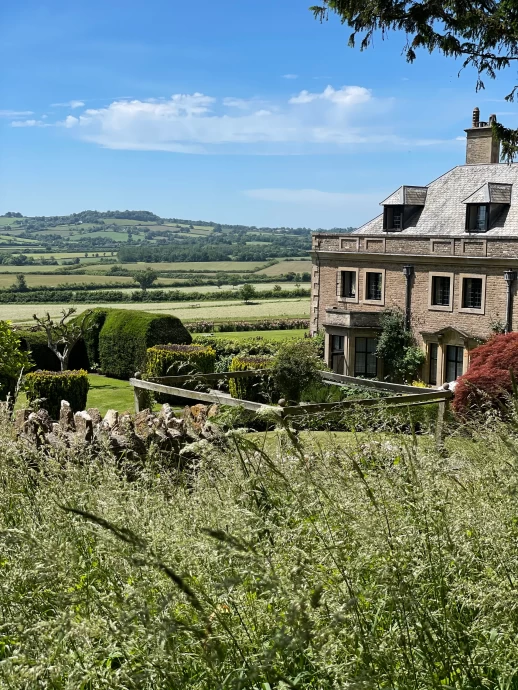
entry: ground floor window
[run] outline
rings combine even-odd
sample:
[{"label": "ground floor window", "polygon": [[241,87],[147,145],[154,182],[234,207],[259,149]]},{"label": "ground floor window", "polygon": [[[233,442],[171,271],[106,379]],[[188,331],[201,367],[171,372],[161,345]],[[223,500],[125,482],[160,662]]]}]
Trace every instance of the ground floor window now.
[{"label": "ground floor window", "polygon": [[344,336],[332,335],[331,338],[331,367],[334,373],[344,374]]},{"label": "ground floor window", "polygon": [[446,381],[451,382],[456,380],[463,372],[463,365],[464,347],[448,345],[446,349]]},{"label": "ground floor window", "polygon": [[429,346],[429,383],[433,385],[437,385],[438,356],[438,343],[431,343]]},{"label": "ground floor window", "polygon": [[355,376],[360,376],[368,378],[376,377],[377,373],[377,358],[375,353],[377,346],[377,338],[361,337],[355,337]]}]

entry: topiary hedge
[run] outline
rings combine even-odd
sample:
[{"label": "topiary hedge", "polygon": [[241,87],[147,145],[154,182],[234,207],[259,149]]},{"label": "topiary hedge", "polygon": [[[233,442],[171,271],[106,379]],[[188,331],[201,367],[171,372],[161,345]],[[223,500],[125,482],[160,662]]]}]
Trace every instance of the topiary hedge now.
[{"label": "topiary hedge", "polygon": [[49,348],[47,342],[47,334],[41,331],[17,331],[17,335],[20,340],[21,349],[29,353],[31,360],[34,362],[35,368],[50,371],[60,371],[61,367],[59,360],[53,352]]},{"label": "topiary hedge", "polygon": [[103,373],[116,378],[127,379],[134,375],[137,370],[142,370],[145,365],[147,349],[160,343],[191,344],[192,338],[178,318],[170,315],[161,315],[145,312],[122,309],[120,310],[106,310],[105,320],[99,335],[99,357],[98,362]]},{"label": "topiary hedge", "polygon": [[[255,377],[245,378],[229,379],[229,391],[232,397],[244,400],[256,400],[261,396],[257,386],[258,382]],[[273,359],[265,356],[242,356],[238,355],[232,359],[229,369],[230,372],[260,369],[265,369],[271,366]]]},{"label": "topiary hedge", "polygon": [[169,344],[167,345],[157,345],[148,349],[147,352],[145,373],[147,377],[157,377],[166,376],[169,368],[174,364],[187,362],[194,365],[201,373],[212,373],[214,369],[216,353],[212,347],[208,346],[193,344],[186,345],[178,344]]},{"label": "topiary hedge", "polygon": [[43,398],[46,400],[42,405],[49,413],[53,419],[58,419],[62,400],[68,400],[74,412],[84,410],[86,406],[89,386],[88,373],[84,370],[69,370],[64,372],[42,371],[28,373],[25,378],[26,393],[28,402],[32,403],[35,399]]}]

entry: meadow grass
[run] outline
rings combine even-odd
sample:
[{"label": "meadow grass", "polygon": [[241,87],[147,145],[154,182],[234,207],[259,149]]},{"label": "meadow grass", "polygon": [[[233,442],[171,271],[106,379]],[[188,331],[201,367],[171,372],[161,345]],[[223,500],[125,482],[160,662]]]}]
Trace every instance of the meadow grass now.
[{"label": "meadow grass", "polygon": [[253,439],[238,432],[223,437],[218,445],[197,445],[198,461],[188,469],[178,471],[176,459],[154,453],[141,465],[118,463],[103,446],[96,455],[80,447],[43,453],[14,440],[6,422],[0,426],[0,686],[16,690],[81,688],[86,689],[201,690],[376,689],[488,688],[518,688],[518,636],[516,508],[518,453],[516,432],[493,421],[474,429],[472,440],[445,456],[413,436],[352,435],[341,445],[294,434],[287,428],[276,433],[275,443],[266,449],[259,433]]},{"label": "meadow grass", "polygon": [[[276,318],[308,318],[310,302],[308,298],[293,298],[287,299],[263,300],[247,304],[240,300],[209,302],[184,302],[144,303],[76,304],[78,313],[97,307],[131,309],[164,314],[172,314],[186,322],[224,320],[232,319],[241,320],[250,320],[269,317]],[[1,304],[0,309],[0,319],[7,320],[19,323],[31,322],[33,313],[44,314],[49,312],[52,317],[59,316],[62,309],[69,307],[69,304]]]}]

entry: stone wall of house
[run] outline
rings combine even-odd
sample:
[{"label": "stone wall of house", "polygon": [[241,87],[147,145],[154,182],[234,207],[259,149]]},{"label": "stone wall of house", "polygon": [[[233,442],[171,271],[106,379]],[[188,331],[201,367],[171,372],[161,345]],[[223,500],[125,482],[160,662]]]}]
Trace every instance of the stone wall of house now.
[{"label": "stone wall of house", "polygon": [[466,237],[411,237],[395,233],[387,233],[369,236],[349,234],[345,235],[325,234],[313,234],[313,251],[323,251],[340,252],[346,254],[368,253],[401,254],[408,256],[417,255],[457,256],[461,257],[480,256],[495,258],[514,258],[518,263],[518,240],[493,237],[482,234],[467,235]]},{"label": "stone wall of house", "polygon": [[[444,265],[431,259],[429,263],[416,263],[412,289],[412,323],[418,337],[420,332],[433,332],[449,326],[479,338],[487,338],[491,333],[491,326],[498,321],[505,321],[507,290],[502,268],[483,263],[467,266],[461,261]],[[409,259],[398,262],[381,261],[374,256],[369,260],[361,261],[351,256],[343,255],[336,258],[320,258],[319,276],[315,270],[313,277],[312,318],[312,327],[321,326],[326,320],[326,308],[336,308],[364,312],[379,312],[388,307],[405,308],[406,281],[402,267]],[[461,274],[486,275],[485,304],[484,314],[461,312]],[[454,274],[452,311],[438,310],[429,307],[430,273],[442,272]],[[358,268],[357,301],[344,301],[336,296],[336,279],[338,269]],[[385,272],[384,302],[379,305],[365,303],[364,297],[365,291],[366,269],[378,269]],[[514,299],[515,325],[518,329],[518,299]],[[517,280],[513,288],[516,295]]]}]

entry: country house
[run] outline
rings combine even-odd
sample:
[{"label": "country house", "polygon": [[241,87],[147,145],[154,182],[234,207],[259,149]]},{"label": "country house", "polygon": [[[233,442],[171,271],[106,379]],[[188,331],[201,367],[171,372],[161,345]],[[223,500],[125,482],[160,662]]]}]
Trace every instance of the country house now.
[{"label": "country house", "polygon": [[479,109],[474,109],[471,127],[466,130],[466,164],[454,168],[426,186],[403,185],[381,203],[384,212],[350,234],[314,233],[313,240],[311,331],[324,329],[326,336],[326,357],[335,372],[354,376],[379,377],[383,375],[383,363],[375,357],[380,315],[385,308],[396,306],[402,310],[419,343],[426,353],[422,379],[433,386],[454,380],[466,370],[471,350],[496,330],[512,331],[516,316],[514,302],[517,289],[518,247],[518,202],[513,194],[513,184],[518,194],[518,166],[499,163],[499,144],[492,132],[493,114],[486,123],[479,120]]}]

